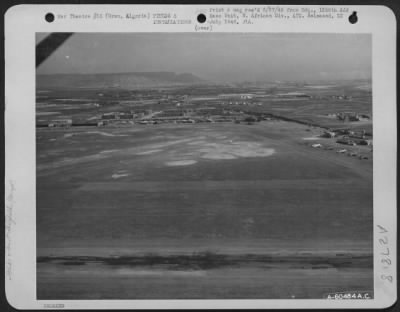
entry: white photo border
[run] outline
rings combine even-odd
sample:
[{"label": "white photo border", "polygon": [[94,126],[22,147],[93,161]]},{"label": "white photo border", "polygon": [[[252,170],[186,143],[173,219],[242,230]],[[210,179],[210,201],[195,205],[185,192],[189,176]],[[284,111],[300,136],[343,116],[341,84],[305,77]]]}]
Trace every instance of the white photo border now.
[{"label": "white photo border", "polygon": [[[386,6],[341,6],[357,12],[359,19],[357,24],[350,24],[346,18],[341,20],[292,19],[287,21],[273,20],[260,20],[250,25],[219,25],[212,32],[301,33],[366,33],[372,35],[373,130],[374,135],[373,168],[374,260],[374,299],[366,300],[286,299],[238,300],[36,300],[36,168],[35,125],[35,33],[66,32],[195,32],[196,17],[199,12],[207,13],[210,7],[229,7],[224,5],[20,5],[10,8],[5,15],[5,147],[6,173],[5,177],[6,251],[5,267],[6,293],[9,304],[18,309],[64,308],[69,309],[141,309],[228,308],[232,309],[271,308],[384,308],[396,303],[396,233],[397,229],[396,202],[396,165],[397,154],[396,105],[396,19],[394,13]],[[137,13],[144,12],[169,12],[192,19],[195,23],[162,25],[153,23],[149,20],[126,21],[82,20],[57,20],[53,23],[45,22],[44,15],[49,12],[56,14],[91,14],[99,10],[117,14],[125,14],[133,10]],[[383,269],[382,256],[389,252],[392,264],[389,269]],[[382,276],[393,276],[391,282]],[[386,245],[379,241],[385,236]],[[230,7],[240,7],[245,5],[231,5]],[[302,7],[320,7],[303,5]],[[281,7],[297,7],[285,5]]]}]

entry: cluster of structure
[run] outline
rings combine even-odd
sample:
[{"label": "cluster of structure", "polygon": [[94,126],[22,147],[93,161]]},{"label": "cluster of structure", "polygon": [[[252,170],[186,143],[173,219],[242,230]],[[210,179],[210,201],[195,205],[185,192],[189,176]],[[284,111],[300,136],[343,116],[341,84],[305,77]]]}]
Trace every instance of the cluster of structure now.
[{"label": "cluster of structure", "polygon": [[[360,131],[345,129],[336,129],[332,130],[325,130],[323,134],[319,136],[325,138],[332,138],[336,139],[335,143],[351,146],[351,147],[360,146],[360,147],[355,150],[352,148],[347,149],[341,148],[336,151],[337,153],[346,154],[349,156],[354,156],[360,159],[367,159],[370,157],[366,155],[365,156],[365,152],[372,151],[372,137],[372,133],[369,133],[364,130],[358,130]],[[333,150],[336,145],[321,143],[314,143],[310,147],[329,150]],[[368,150],[361,147],[362,146],[371,146]]]},{"label": "cluster of structure", "polygon": [[142,110],[119,111],[109,112],[90,118],[90,121],[82,122],[74,122],[70,119],[66,119],[52,120],[45,124],[37,125],[41,127],[59,127],[82,126],[95,126],[122,125],[137,124],[141,125],[148,124],[175,123],[229,122],[240,123],[245,123],[250,124],[264,120],[270,120],[274,119],[271,114],[265,114],[253,112],[245,112],[239,109],[235,110],[221,107],[217,107],[207,106],[208,107],[188,108],[172,108],[158,111],[154,111],[150,109]]},{"label": "cluster of structure", "polygon": [[[357,152],[353,151],[349,151],[346,149],[339,149],[335,152],[341,154],[346,154],[346,152],[348,156],[357,157],[360,159],[369,159],[369,157],[365,155],[359,154]],[[335,148],[331,146],[324,146],[323,144],[319,143],[314,143],[316,144],[312,144],[311,147],[316,148],[322,149],[323,148],[327,150],[332,150]]]},{"label": "cluster of structure", "polygon": [[364,130],[357,131],[353,130],[345,129],[335,129],[333,130],[326,130],[321,136],[321,137],[328,138],[337,138],[336,142],[341,144],[354,146],[357,145],[372,145],[372,133],[367,132]]},{"label": "cluster of structure", "polygon": [[[213,122],[248,122],[250,117],[250,116],[242,111],[226,110],[228,109],[217,107],[203,107],[195,109],[191,108],[181,109],[179,108],[153,112],[154,111],[148,110],[139,112],[137,111],[130,111],[129,113],[123,112],[115,112],[103,114],[99,122],[99,126],[103,125],[124,123],[128,122],[140,124],[178,123],[190,123]],[[260,117],[254,118],[254,121],[267,120],[268,117],[262,116]]]},{"label": "cluster of structure", "polygon": [[354,112],[338,112],[340,113],[328,114],[328,117],[336,118],[337,119],[344,122],[345,122],[366,121],[371,119],[371,116],[368,114],[361,114]]}]

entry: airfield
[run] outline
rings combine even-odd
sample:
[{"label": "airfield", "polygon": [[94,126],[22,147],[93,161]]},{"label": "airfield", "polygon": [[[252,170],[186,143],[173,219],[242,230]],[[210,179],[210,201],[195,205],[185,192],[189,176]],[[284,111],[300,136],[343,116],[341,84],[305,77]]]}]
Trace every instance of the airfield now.
[{"label": "airfield", "polygon": [[[336,152],[343,147],[329,139],[321,138],[324,129],[282,120],[265,120],[252,124],[218,123],[133,125],[126,127],[99,127],[37,128],[37,295],[39,299],[205,299],[323,298],[328,293],[350,290],[373,291],[372,243],[372,149],[368,146],[350,147],[369,158],[363,159]],[[321,143],[321,148],[311,147],[316,142]]]}]

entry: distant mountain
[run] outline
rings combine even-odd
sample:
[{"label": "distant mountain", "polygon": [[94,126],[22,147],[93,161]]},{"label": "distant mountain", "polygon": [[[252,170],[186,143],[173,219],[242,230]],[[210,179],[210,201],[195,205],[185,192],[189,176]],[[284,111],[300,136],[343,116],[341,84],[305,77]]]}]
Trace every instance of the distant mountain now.
[{"label": "distant mountain", "polygon": [[179,85],[202,84],[206,83],[206,81],[190,73],[183,73],[179,74],[172,72],[133,72],[131,73],[92,74],[63,74],[37,75],[37,81],[36,79],[37,88],[94,88],[137,88],[146,87],[169,86]]}]

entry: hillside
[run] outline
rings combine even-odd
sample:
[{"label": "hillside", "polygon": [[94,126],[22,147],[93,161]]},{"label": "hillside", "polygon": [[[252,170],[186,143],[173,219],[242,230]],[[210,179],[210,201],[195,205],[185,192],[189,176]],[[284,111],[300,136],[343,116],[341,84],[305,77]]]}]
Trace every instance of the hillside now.
[{"label": "hillside", "polygon": [[179,74],[172,72],[135,72],[133,73],[123,73],[101,74],[63,74],[37,75],[37,88],[56,88],[60,87],[65,88],[125,88],[129,89],[132,88],[146,87],[165,86],[200,84],[206,83],[204,80],[190,73],[185,73]]}]

